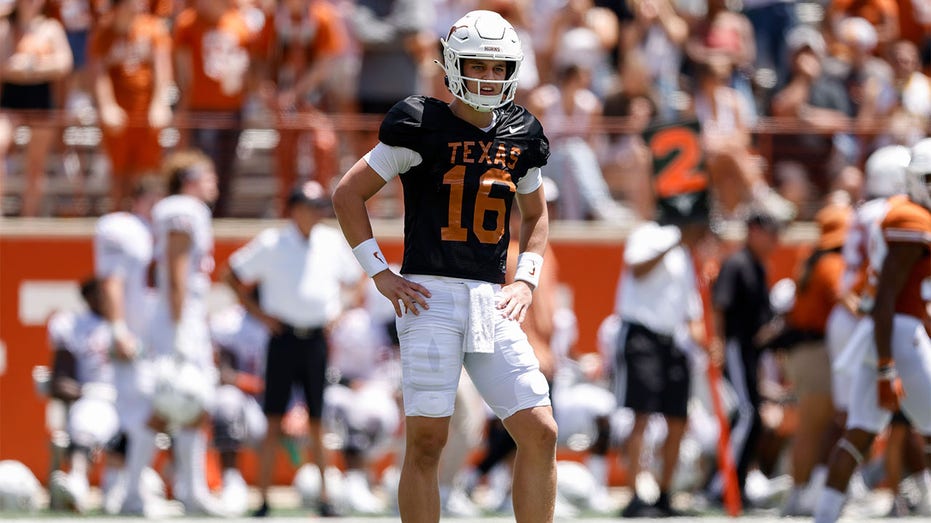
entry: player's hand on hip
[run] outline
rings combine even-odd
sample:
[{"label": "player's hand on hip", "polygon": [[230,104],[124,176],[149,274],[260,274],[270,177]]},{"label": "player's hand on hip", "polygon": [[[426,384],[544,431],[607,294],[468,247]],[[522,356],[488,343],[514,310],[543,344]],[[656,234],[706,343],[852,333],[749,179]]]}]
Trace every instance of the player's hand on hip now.
[{"label": "player's hand on hip", "polygon": [[500,300],[498,301],[497,308],[502,311],[502,315],[507,318],[522,323],[526,317],[527,311],[532,302],[532,290],[529,283],[519,280],[502,287],[500,294]]},{"label": "player's hand on hip", "polygon": [[423,286],[404,278],[387,268],[372,278],[379,292],[391,301],[396,313],[397,317],[401,317],[404,312],[410,312],[419,316],[420,309],[427,310],[429,306],[425,298],[431,298],[431,293]]}]

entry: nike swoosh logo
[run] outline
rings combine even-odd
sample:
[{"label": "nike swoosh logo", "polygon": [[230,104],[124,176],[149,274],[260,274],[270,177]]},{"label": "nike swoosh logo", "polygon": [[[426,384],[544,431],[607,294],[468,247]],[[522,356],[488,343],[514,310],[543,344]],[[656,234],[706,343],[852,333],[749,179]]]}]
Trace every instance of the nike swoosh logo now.
[{"label": "nike swoosh logo", "polygon": [[373,255],[379,262],[387,264],[386,263],[382,258],[381,258],[377,252],[375,253],[373,253]]},{"label": "nike swoosh logo", "polygon": [[534,264],[531,269],[529,273],[531,276],[535,275],[536,270],[536,266]]},{"label": "nike swoosh logo", "polygon": [[512,134],[515,134],[519,132],[523,127],[523,125],[519,125],[521,126],[509,126],[508,128],[508,132]]}]

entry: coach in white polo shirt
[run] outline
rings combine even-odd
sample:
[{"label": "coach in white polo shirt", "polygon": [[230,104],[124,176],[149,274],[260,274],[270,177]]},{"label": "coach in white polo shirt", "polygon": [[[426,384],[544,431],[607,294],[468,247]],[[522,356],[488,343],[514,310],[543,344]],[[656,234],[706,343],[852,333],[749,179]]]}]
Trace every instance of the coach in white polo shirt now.
[{"label": "coach in white polo shirt", "polygon": [[[293,384],[302,385],[310,420],[310,431],[313,458],[321,473],[320,513],[324,516],[333,515],[323,475],[326,465],[322,440],[321,417],[327,360],[327,343],[324,328],[340,314],[342,305],[340,295],[343,286],[358,283],[362,272],[351,251],[338,230],[320,223],[329,213],[330,200],[320,183],[310,181],[294,189],[287,200],[288,224],[280,228],[265,230],[231,256],[225,278],[248,311],[264,323],[271,334],[268,347],[263,408],[268,418],[268,432],[262,447],[259,481],[263,501],[255,516],[264,516],[268,513],[267,495],[277,444],[281,436],[281,420],[289,402]],[[257,302],[253,292],[257,285],[259,289]]]},{"label": "coach in white polo shirt", "polygon": [[639,461],[644,431],[651,414],[662,414],[667,422],[668,433],[663,450],[663,467],[659,478],[660,496],[651,506],[635,495],[623,512],[623,517],[667,517],[676,515],[669,502],[672,480],[678,461],[679,446],[686,427],[690,380],[690,371],[683,346],[689,336],[696,341],[703,337],[702,323],[703,311],[689,250],[703,237],[707,229],[704,220],[683,220],[681,227],[646,222],[635,229],[625,242],[624,265],[617,293],[615,311],[622,320],[615,361],[615,391],[618,406],[625,406],[634,412],[635,422],[627,443],[630,477],[635,478],[640,470]]}]

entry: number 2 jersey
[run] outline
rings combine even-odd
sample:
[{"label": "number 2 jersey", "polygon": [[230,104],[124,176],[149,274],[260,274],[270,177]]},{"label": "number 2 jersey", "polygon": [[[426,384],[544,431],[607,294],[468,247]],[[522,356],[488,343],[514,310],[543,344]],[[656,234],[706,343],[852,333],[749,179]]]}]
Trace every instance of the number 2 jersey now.
[{"label": "number 2 jersey", "polygon": [[476,127],[455,115],[444,101],[421,96],[412,96],[396,104],[385,117],[379,131],[379,141],[386,146],[405,148],[413,152],[398,169],[386,168],[366,158],[370,165],[385,179],[400,173],[404,196],[404,251],[401,273],[445,276],[500,283],[504,283],[509,239],[508,223],[515,192],[530,193],[539,188],[541,168],[549,157],[549,144],[537,119],[522,107],[511,103],[496,110],[494,123],[487,131]]}]

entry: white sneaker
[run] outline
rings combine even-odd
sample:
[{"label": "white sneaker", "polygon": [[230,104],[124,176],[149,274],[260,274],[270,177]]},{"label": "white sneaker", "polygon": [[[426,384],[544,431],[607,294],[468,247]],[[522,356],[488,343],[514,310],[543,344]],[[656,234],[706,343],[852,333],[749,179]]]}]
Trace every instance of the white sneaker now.
[{"label": "white sneaker", "polygon": [[228,517],[232,516],[231,512],[225,507],[221,500],[212,495],[206,495],[198,496],[193,499],[182,500],[185,516],[198,515],[213,517]]},{"label": "white sneaker", "polygon": [[362,515],[379,515],[385,512],[385,504],[377,497],[372,493],[364,471],[358,470],[351,470],[346,473],[345,481],[346,496],[350,510],[355,513]]},{"label": "white sneaker", "polygon": [[445,504],[442,508],[443,515],[449,517],[474,518],[482,516],[482,512],[479,508],[468,496],[463,489],[453,488],[450,492]]},{"label": "white sneaker", "polygon": [[80,513],[84,513],[87,509],[87,500],[88,488],[86,484],[82,486],[80,481],[76,478],[60,470],[53,472],[50,482],[50,495],[53,501],[54,506],[57,506]]},{"label": "white sneaker", "polygon": [[231,515],[236,516],[242,516],[248,511],[248,486],[239,471],[235,469],[227,469],[223,475],[223,487],[220,499],[222,504]]},{"label": "white sneaker", "polygon": [[620,505],[611,498],[610,493],[607,488],[600,487],[592,495],[589,500],[588,509],[594,513],[603,515],[608,514],[614,514],[620,509]]}]

